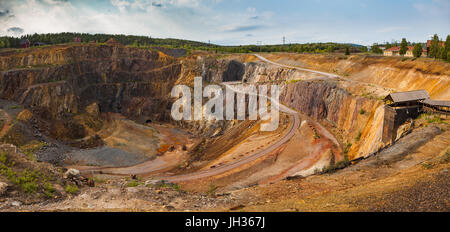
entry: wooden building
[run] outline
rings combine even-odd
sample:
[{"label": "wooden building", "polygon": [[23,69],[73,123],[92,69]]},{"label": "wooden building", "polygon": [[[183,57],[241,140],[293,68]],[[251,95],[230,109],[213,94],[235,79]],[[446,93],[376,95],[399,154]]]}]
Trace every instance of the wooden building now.
[{"label": "wooden building", "polygon": [[31,43],[30,42],[28,39],[24,39],[20,41],[20,48],[29,48]]},{"label": "wooden building", "polygon": [[421,105],[421,101],[428,99],[430,99],[430,97],[426,90],[417,90],[413,91],[403,92],[392,93],[388,95],[385,99],[385,103],[391,106],[391,107],[395,107],[414,106]]}]

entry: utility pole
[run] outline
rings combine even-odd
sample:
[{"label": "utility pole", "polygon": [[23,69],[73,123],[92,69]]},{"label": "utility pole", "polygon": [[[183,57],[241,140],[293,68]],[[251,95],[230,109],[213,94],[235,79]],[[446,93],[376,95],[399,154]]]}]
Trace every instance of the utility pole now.
[{"label": "utility pole", "polygon": [[261,52],[262,41],[257,41],[257,45],[259,48],[259,52]]}]

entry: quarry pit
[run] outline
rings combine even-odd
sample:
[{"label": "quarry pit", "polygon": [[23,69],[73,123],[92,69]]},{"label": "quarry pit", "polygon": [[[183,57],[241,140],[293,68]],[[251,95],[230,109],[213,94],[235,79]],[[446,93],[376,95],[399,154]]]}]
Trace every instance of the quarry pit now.
[{"label": "quarry pit", "polygon": [[[67,209],[73,207],[82,210],[96,207],[102,209],[171,210],[229,210],[238,203],[248,210],[358,210],[349,198],[355,194],[357,200],[364,201],[372,195],[389,191],[400,192],[407,188],[418,189],[424,180],[448,179],[448,162],[440,161],[447,156],[450,143],[448,118],[436,119],[435,115],[407,118],[394,125],[383,98],[397,91],[426,90],[433,99],[450,100],[449,63],[436,64],[431,61],[402,61],[395,58],[375,57],[356,55],[348,56],[305,55],[280,53],[219,55],[201,53],[175,58],[158,51],[113,45],[86,44],[52,46],[13,53],[0,53],[0,88],[2,128],[0,135],[3,143],[15,145],[20,155],[26,146],[42,144],[34,153],[36,161],[62,170],[75,169],[88,179],[98,180],[94,188],[87,188],[71,202],[64,199],[47,204],[31,204],[23,206],[23,210]],[[171,107],[175,99],[170,96],[173,86],[183,84],[192,87],[196,76],[202,77],[204,84],[225,85],[236,82],[245,85],[278,85],[280,89],[280,103],[285,110],[281,112],[278,130],[269,132],[260,131],[262,120],[176,121],[171,118]],[[148,193],[159,180],[170,196],[162,209],[160,204],[153,203],[155,196]],[[434,201],[438,206],[448,211],[448,191],[441,193],[447,201]],[[317,199],[334,203],[335,207],[318,206]],[[425,164],[433,164],[433,168],[426,169],[427,176],[417,170]],[[288,192],[296,195],[293,201],[280,195]],[[8,192],[9,198],[23,199],[23,195]],[[342,198],[336,199],[326,192],[342,193]],[[376,190],[373,194],[362,190],[365,186]],[[385,199],[394,207],[401,207],[390,199]],[[409,183],[401,186],[396,189],[392,183]],[[425,148],[435,144],[432,152]],[[120,203],[124,196],[128,199],[125,204]],[[262,198],[273,199],[262,203]],[[382,207],[373,204],[366,207]]]}]

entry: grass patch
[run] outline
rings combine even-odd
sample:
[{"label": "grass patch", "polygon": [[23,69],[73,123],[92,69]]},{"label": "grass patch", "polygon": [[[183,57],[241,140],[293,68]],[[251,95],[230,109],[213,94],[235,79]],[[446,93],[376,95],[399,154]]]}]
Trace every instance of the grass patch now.
[{"label": "grass patch", "polygon": [[9,107],[9,109],[20,109],[23,107],[16,105],[14,106]]},{"label": "grass patch", "polygon": [[422,165],[423,168],[427,169],[431,169],[433,166],[433,164],[425,162],[423,162]]},{"label": "grass patch", "polygon": [[45,195],[49,198],[53,198],[56,191],[52,184],[47,182],[48,183],[44,183],[43,188],[44,186],[44,191]]},{"label": "grass patch", "polygon": [[359,112],[360,115],[363,115],[367,112],[363,109],[361,109]]},{"label": "grass patch", "polygon": [[74,185],[68,184],[67,186],[66,184],[65,191],[70,194],[75,194],[79,192],[79,188],[78,187]]},{"label": "grass patch", "polygon": [[445,154],[443,156],[440,162],[443,164],[448,163],[450,160],[450,150],[447,150]]},{"label": "grass patch", "polygon": [[44,142],[34,140],[27,144],[19,147],[29,159],[34,161],[38,158],[36,158],[35,153],[36,152],[46,145]]},{"label": "grass patch", "polygon": [[324,167],[320,173],[323,174],[329,174],[334,173],[338,170],[343,169],[349,166],[352,163],[349,160],[347,155],[345,155],[344,158],[344,160],[336,163],[336,164],[330,166]]},{"label": "grass patch", "polygon": [[352,143],[347,143],[344,148],[343,150],[344,154],[347,154],[349,151],[352,145]]},{"label": "grass patch", "polygon": [[356,137],[355,140],[356,141],[358,142],[361,138],[362,134],[361,130]]},{"label": "grass patch", "polygon": [[444,124],[448,124],[448,123],[442,120],[439,116],[428,113],[424,113],[424,114],[419,115],[418,119],[422,119],[426,121],[428,123]]},{"label": "grass patch", "polygon": [[315,139],[319,139],[320,137],[314,129],[313,134],[313,138]]},{"label": "grass patch", "polygon": [[129,181],[126,185],[126,187],[136,187],[143,184],[143,183],[137,180],[133,180]]},{"label": "grass patch", "polygon": [[93,181],[96,183],[104,183],[107,181],[105,179],[98,177],[93,177]]},{"label": "grass patch", "polygon": [[208,196],[213,196],[216,191],[218,188],[218,187],[211,183],[209,187],[208,193],[207,191]]},{"label": "grass patch", "polygon": [[290,80],[285,82],[288,84],[297,83],[298,82],[302,82],[302,80],[296,79],[294,80]]}]

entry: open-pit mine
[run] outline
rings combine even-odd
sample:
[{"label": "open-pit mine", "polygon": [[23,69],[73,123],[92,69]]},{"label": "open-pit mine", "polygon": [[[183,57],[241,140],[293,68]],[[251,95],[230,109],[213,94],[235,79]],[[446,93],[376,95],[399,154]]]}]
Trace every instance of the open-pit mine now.
[{"label": "open-pit mine", "polygon": [[[77,43],[1,51],[0,60],[0,205],[2,211],[218,211],[450,211],[449,170],[450,164],[450,63],[428,59],[406,60],[396,57],[371,56],[364,54],[348,55],[292,54],[288,53],[220,54],[205,52],[193,52],[183,56],[172,56],[166,50],[135,48],[111,40],[106,43]],[[249,86],[267,86],[269,90],[275,86],[279,89],[277,129],[268,131],[261,128],[271,120],[260,116],[251,121],[248,110],[243,120],[225,118],[221,120],[174,120],[171,113],[173,104],[180,98],[172,97],[172,89],[179,85],[187,86],[194,96],[194,79],[200,76],[203,86],[216,85],[224,91]],[[242,92],[244,108],[257,98],[270,111],[274,103],[258,92],[254,98]],[[224,106],[231,99],[223,97]],[[203,97],[201,106],[210,99]]]}]

